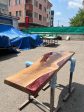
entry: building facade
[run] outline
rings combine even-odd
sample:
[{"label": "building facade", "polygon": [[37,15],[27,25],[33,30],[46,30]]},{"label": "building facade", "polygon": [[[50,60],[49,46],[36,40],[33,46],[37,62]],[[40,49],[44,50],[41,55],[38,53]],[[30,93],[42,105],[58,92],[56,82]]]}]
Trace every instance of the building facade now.
[{"label": "building facade", "polygon": [[15,16],[19,17],[19,27],[22,28],[32,26],[50,26],[51,16],[51,10],[52,4],[47,0],[9,0],[9,14]]},{"label": "building facade", "polygon": [[0,24],[10,25],[15,27],[18,28],[18,21],[16,17],[11,16],[4,14],[0,14]]},{"label": "building facade", "polygon": [[8,14],[8,5],[0,2],[0,14]]},{"label": "building facade", "polygon": [[0,3],[7,5],[9,1],[10,0],[0,0]]},{"label": "building facade", "polygon": [[84,0],[82,2],[82,6],[84,10]]},{"label": "building facade", "polygon": [[8,14],[8,0],[0,0],[0,15],[1,13],[4,14]]},{"label": "building facade", "polygon": [[54,25],[54,10],[51,10],[51,19],[50,26],[53,27]]},{"label": "building facade", "polygon": [[8,6],[9,0],[0,0],[0,24],[11,25],[15,27],[18,27],[18,18],[13,16],[11,16],[9,15]]}]

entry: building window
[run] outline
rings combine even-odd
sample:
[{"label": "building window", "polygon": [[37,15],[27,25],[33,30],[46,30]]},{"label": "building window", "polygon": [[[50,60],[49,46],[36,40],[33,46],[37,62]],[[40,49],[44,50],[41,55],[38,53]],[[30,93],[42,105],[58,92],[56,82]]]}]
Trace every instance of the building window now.
[{"label": "building window", "polygon": [[9,13],[10,17],[12,14],[10,11]]},{"label": "building window", "polygon": [[25,0],[25,3],[30,4],[32,4],[32,0]]},{"label": "building window", "polygon": [[26,16],[30,17],[31,19],[32,17],[32,12],[28,10],[26,10]]},{"label": "building window", "polygon": [[34,12],[34,17],[37,18],[38,18],[38,13]]},{"label": "building window", "polygon": [[1,7],[0,9],[0,14],[1,12]]},{"label": "building window", "polygon": [[46,2],[46,0],[43,1]]},{"label": "building window", "polygon": [[20,16],[19,15],[18,11],[16,11],[16,17]]},{"label": "building window", "polygon": [[38,7],[38,1],[35,0],[34,2],[34,6]]},{"label": "building window", "polygon": [[28,0],[25,0],[25,3],[28,3]]},{"label": "building window", "polygon": [[48,13],[47,15],[47,19],[49,17]]},{"label": "building window", "polygon": [[42,15],[39,14],[39,20],[42,21]]},{"label": "building window", "polygon": [[19,11],[19,15],[21,18],[22,14],[22,13],[23,12]]},{"label": "building window", "polygon": [[15,0],[15,4],[17,5],[21,3],[21,0]]},{"label": "building window", "polygon": [[39,4],[39,9],[42,10],[42,6],[43,5]]},{"label": "building window", "polygon": [[11,0],[9,0],[9,7],[11,4]]},{"label": "building window", "polygon": [[2,13],[5,13],[5,9],[2,9]]},{"label": "building window", "polygon": [[43,21],[46,22],[46,17],[43,17]]},{"label": "building window", "polygon": [[22,12],[20,11],[16,11],[16,17],[21,17],[22,16]]},{"label": "building window", "polygon": [[44,7],[44,11],[46,12],[46,7]]}]

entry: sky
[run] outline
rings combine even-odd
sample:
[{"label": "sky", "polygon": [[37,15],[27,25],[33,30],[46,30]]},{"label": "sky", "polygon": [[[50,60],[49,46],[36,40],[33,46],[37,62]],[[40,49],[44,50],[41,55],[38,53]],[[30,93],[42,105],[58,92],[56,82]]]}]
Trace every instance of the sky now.
[{"label": "sky", "polygon": [[70,18],[71,18],[76,15],[76,14],[80,7],[81,9],[82,7],[82,1],[84,0],[49,0],[53,5],[52,9],[54,10],[54,26],[63,26],[61,25],[65,26],[69,26],[69,22]]}]

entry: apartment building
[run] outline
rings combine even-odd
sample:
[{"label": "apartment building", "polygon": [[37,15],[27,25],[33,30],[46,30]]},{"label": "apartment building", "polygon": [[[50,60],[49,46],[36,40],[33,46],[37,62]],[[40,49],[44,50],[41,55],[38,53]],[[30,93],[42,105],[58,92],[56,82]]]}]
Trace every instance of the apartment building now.
[{"label": "apartment building", "polygon": [[51,19],[50,26],[53,27],[54,25],[54,10],[51,10]]},{"label": "apartment building", "polygon": [[8,6],[9,0],[0,0],[0,24],[11,25],[15,27],[18,27],[18,21],[17,17],[11,16],[9,15]]},{"label": "apartment building", "polygon": [[8,14],[8,0],[0,0],[0,15],[1,13]]},{"label": "apartment building", "polygon": [[9,0],[0,0],[0,3],[7,5]]},{"label": "apartment building", "polygon": [[36,26],[50,26],[51,16],[51,10],[52,4],[47,0],[9,0],[9,14],[15,16],[19,17],[19,26],[20,28]]},{"label": "apartment building", "polygon": [[0,3],[0,15],[1,13],[4,14],[8,14],[8,6],[6,4]]}]

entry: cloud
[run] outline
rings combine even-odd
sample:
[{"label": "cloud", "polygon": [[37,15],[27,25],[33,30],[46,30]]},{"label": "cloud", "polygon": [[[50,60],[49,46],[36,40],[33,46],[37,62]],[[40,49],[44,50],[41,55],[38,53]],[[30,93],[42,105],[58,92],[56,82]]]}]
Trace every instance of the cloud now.
[{"label": "cloud", "polygon": [[82,8],[82,0],[69,0],[68,3],[68,7],[71,8]]},{"label": "cloud", "polygon": [[59,12],[55,12],[55,16],[60,16],[61,14],[61,12],[57,11]]}]

